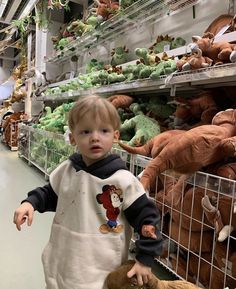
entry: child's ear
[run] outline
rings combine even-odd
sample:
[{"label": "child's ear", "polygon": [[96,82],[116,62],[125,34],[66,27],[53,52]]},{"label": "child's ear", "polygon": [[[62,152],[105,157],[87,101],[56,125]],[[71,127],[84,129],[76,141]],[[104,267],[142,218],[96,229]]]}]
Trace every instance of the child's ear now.
[{"label": "child's ear", "polygon": [[118,141],[120,136],[120,133],[117,129],[114,133],[114,142],[117,142]]},{"label": "child's ear", "polygon": [[71,146],[72,145],[76,145],[76,143],[72,133],[69,133],[69,138]]}]

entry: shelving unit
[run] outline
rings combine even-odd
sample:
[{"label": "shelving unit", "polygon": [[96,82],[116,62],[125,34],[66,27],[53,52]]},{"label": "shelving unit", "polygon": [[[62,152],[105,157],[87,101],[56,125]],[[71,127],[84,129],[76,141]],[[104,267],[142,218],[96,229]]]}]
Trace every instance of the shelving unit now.
[{"label": "shelving unit", "polygon": [[[197,70],[193,71],[177,72],[172,74],[167,77],[163,76],[158,80],[145,79],[127,82],[118,83],[97,87],[92,88],[84,90],[79,90],[71,92],[59,94],[55,94],[43,96],[38,97],[37,100],[45,101],[68,100],[74,100],[83,95],[98,94],[102,95],[106,95],[120,93],[126,93],[133,92],[137,93],[146,92],[151,92],[153,91],[158,92],[170,91],[174,87],[181,91],[184,90],[189,90],[193,89],[198,86],[202,88],[211,86],[212,87],[216,87],[220,85],[224,85],[229,86],[234,85],[236,80],[236,64],[232,63],[233,64],[228,64],[210,67]],[[66,82],[54,83],[53,87]]]},{"label": "shelving unit", "polygon": [[55,63],[60,64],[68,60],[71,56],[76,55],[80,55],[85,51],[109,41],[116,39],[118,36],[126,34],[132,29],[137,29],[141,26],[145,24],[160,21],[164,16],[169,16],[173,13],[178,13],[189,7],[190,7],[198,3],[201,0],[178,0],[174,1],[158,0],[160,1],[152,0],[139,0],[132,5],[111,18],[111,19],[106,21],[99,25],[94,31],[83,36],[78,38],[70,43],[63,51],[57,51],[55,55],[51,57],[49,57],[46,61],[50,63]]},{"label": "shelving unit", "polygon": [[[228,179],[202,172],[198,172],[185,181],[185,185],[193,190],[188,210],[183,206],[176,208],[165,202],[165,196],[160,197],[161,190],[151,195],[161,212],[161,229],[167,245],[165,255],[157,259],[160,263],[175,275],[195,283],[203,288],[212,289],[222,289],[228,286],[232,288],[236,287],[236,277],[232,268],[233,262],[230,258],[235,258],[236,251],[232,249],[231,243],[235,244],[236,240],[235,235],[231,236],[223,243],[218,242],[215,227],[206,220],[206,215],[202,209],[201,199],[198,194],[199,190],[202,197],[210,192],[215,196],[219,205],[222,200],[227,199],[228,205],[227,209],[230,213],[229,226],[233,225],[234,213],[234,205],[236,186],[236,182]],[[100,25],[96,30],[73,41],[62,51],[57,52],[46,60],[47,64],[62,66],[67,63],[72,56],[84,54],[100,45],[105,45],[110,43],[120,36],[129,35],[130,31],[137,31],[146,25],[155,24],[172,15],[178,14],[186,9],[205,1],[195,0],[159,0],[141,0]],[[71,100],[75,100],[80,96],[95,94],[107,96],[114,94],[128,93],[132,95],[151,94],[160,94],[165,93],[175,97],[176,92],[191,92],[206,88],[225,86],[234,86],[236,82],[236,63],[210,67],[193,71],[175,72],[168,76],[162,76],[157,80],[145,79],[100,86],[65,93],[40,96],[37,100],[54,103]],[[29,164],[38,168],[47,178],[52,170],[62,161],[74,152],[74,148],[65,143],[64,137],[55,133],[41,130],[29,126],[21,125],[20,132],[22,139],[19,149],[19,156],[27,160]],[[144,169],[150,160],[150,158],[138,155],[131,155],[124,151],[114,148],[114,152],[118,153],[128,165],[130,171],[136,176]],[[157,188],[162,187],[162,194],[166,189],[167,184],[171,179],[173,184],[177,179],[176,175],[165,172],[162,176],[164,180],[157,179]],[[168,56],[178,56],[190,51],[188,45],[168,51]],[[215,38],[215,42],[221,40],[232,41],[236,40],[236,31]],[[190,231],[197,222],[199,226],[197,247],[193,247],[192,242],[195,232]],[[188,223],[189,234],[183,235],[181,229],[186,219]],[[72,79],[50,84],[50,88],[70,82]],[[190,194],[183,185],[182,194],[183,201],[186,194]],[[223,252],[217,260],[215,256],[219,256],[218,249],[222,244]],[[202,210],[196,219],[195,211],[198,206]],[[204,242],[207,230],[208,243]],[[136,60],[121,65],[133,64]]]}]

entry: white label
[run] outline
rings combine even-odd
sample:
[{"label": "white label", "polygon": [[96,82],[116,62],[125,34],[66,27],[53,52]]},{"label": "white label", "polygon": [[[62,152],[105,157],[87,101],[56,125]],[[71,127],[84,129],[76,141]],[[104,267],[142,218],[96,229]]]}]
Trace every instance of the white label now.
[{"label": "white label", "polygon": [[231,25],[227,25],[222,28],[220,30],[215,36],[220,36],[224,34],[230,26]]},{"label": "white label", "polygon": [[168,44],[164,46],[164,52],[171,50],[170,49],[170,44]]}]

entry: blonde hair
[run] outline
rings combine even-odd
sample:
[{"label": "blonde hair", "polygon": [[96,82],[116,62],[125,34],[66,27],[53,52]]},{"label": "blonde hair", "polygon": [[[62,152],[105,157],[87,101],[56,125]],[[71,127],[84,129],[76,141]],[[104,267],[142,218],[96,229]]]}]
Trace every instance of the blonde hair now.
[{"label": "blonde hair", "polygon": [[90,95],[92,96],[87,96],[79,98],[72,108],[69,113],[68,122],[69,128],[72,132],[79,121],[81,119],[88,113],[90,113],[94,120],[98,119],[107,123],[111,124],[114,130],[119,130],[120,128],[120,124],[121,124],[119,115],[115,107],[105,98],[95,95]]}]

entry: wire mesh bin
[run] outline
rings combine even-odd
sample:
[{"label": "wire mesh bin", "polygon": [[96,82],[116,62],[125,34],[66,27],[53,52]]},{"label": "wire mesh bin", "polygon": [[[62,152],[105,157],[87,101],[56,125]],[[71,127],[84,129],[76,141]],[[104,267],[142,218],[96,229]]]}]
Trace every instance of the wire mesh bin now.
[{"label": "wire mesh bin", "polygon": [[[166,172],[156,179],[156,183],[150,194],[155,201],[161,215],[161,229],[164,240],[164,248],[162,256],[156,259],[170,271],[180,277],[198,285],[199,287],[211,289],[236,288],[236,181],[215,175],[201,172],[198,172],[179,183],[180,178],[172,172]],[[141,173],[150,159],[139,155],[131,155],[115,148],[115,152],[119,154],[128,164],[129,169],[137,176]],[[173,197],[174,195],[176,199],[179,194],[179,202],[176,203]]]},{"label": "wire mesh bin", "polygon": [[26,125],[22,125],[20,129],[20,135],[19,156],[24,158],[28,160],[28,162],[36,167],[44,173],[46,178],[47,178],[52,171],[63,161],[67,159],[74,151],[74,147],[66,143],[63,135],[34,128]]}]

